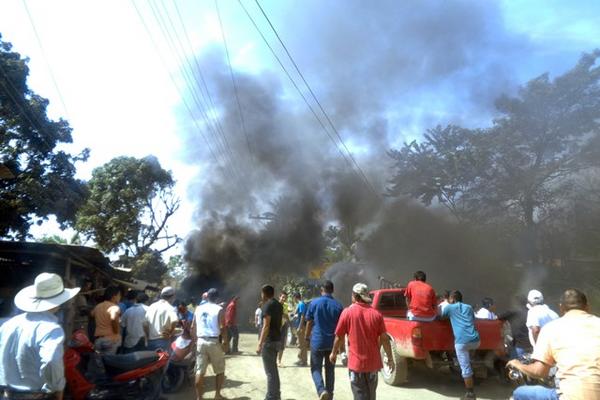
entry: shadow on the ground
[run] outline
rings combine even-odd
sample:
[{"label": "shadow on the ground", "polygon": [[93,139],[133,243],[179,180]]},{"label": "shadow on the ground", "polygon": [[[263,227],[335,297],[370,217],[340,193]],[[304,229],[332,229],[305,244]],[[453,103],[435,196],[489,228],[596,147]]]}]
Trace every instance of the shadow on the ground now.
[{"label": "shadow on the ground", "polygon": [[[426,388],[441,395],[460,398],[465,392],[464,382],[460,376],[450,372],[446,369],[432,370],[423,365],[416,364],[410,365],[409,376],[409,382],[400,387],[409,389],[415,389]],[[499,391],[498,385],[499,377],[492,375],[485,379],[479,379],[475,378],[475,391],[478,397],[483,397],[495,400],[506,400],[514,390],[510,384],[503,384]],[[380,384],[386,384],[380,379]]]}]

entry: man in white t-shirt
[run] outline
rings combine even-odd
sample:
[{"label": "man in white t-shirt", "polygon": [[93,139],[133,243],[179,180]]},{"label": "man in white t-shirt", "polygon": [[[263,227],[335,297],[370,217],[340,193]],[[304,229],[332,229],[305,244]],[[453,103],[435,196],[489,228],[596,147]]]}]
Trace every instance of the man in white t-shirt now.
[{"label": "man in white t-shirt", "polygon": [[529,338],[532,345],[534,347],[539,334],[543,326],[552,321],[559,318],[558,314],[549,308],[544,302],[544,298],[541,292],[537,290],[530,290],[527,296],[529,312],[528,310],[526,325],[529,330]]},{"label": "man in white t-shirt", "polygon": [[162,349],[170,352],[171,342],[174,336],[174,332],[179,320],[176,311],[172,304],[175,298],[175,291],[172,287],[168,286],[162,289],[160,299],[156,302],[149,306],[146,312],[145,327],[148,339],[148,350],[153,350]]},{"label": "man in white t-shirt", "polygon": [[485,297],[482,301],[482,306],[475,314],[475,318],[478,319],[496,320],[498,318],[494,311],[495,311],[495,305],[493,299],[489,297]]},{"label": "man in white t-shirt", "polygon": [[211,288],[207,293],[207,301],[196,308],[191,328],[193,337],[197,337],[196,379],[195,383],[197,396],[198,399],[202,399],[204,379],[209,362],[212,366],[213,371],[216,376],[216,388],[215,399],[222,399],[221,392],[224,383],[225,375],[225,354],[220,339],[224,343],[228,343],[227,332],[225,328],[225,318],[223,308],[217,304],[218,294],[217,289]]},{"label": "man in white t-shirt", "polygon": [[127,353],[144,350],[146,347],[146,336],[143,328],[148,307],[139,300],[144,297],[143,292],[131,291],[127,293],[127,299],[133,304],[126,310],[121,319],[121,325],[125,330],[125,336],[123,342],[123,352]]}]

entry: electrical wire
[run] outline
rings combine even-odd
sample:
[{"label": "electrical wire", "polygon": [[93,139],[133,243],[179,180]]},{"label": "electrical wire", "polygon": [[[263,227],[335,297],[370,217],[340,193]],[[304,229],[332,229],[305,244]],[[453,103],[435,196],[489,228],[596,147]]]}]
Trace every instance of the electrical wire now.
[{"label": "electrical wire", "polygon": [[43,58],[47,67],[51,79],[55,88],[57,94],[64,110],[67,120],[70,120],[69,112],[58,84],[54,73],[45,51],[39,34],[34,22],[34,20],[25,0],[22,1],[22,2],[26,12],[33,31],[39,47]]},{"label": "electrical wire", "polygon": [[[194,68],[185,53],[184,47],[178,33],[166,7],[162,2],[165,11],[166,19],[171,27],[173,35],[171,35],[164,18],[158,7],[154,10],[156,19],[168,40],[177,57],[188,65],[189,72],[183,66],[182,71],[192,95],[195,100],[197,105],[206,117],[208,122],[210,118],[208,113],[204,108],[212,111],[212,121],[214,125],[213,132],[215,132],[215,137],[221,139],[223,151],[230,160],[228,166],[242,185],[247,185],[246,180],[242,178],[244,171],[240,171],[238,163],[233,162],[235,158],[229,142],[216,113],[216,107],[200,68],[199,61],[194,57],[198,73],[200,76],[202,85],[206,92],[206,97],[202,91],[200,91],[206,104],[204,107],[200,100],[195,87],[194,82],[200,87],[200,83],[193,72]],[[191,52],[194,52],[182,19],[181,22]],[[180,49],[181,53],[177,50]]]},{"label": "electrical wire", "polygon": [[288,49],[258,0],[254,0],[271,28],[287,55],[294,67],[300,77],[314,100],[325,117],[336,136],[348,154],[352,162],[371,191],[379,198],[379,195],[374,188],[363,171],[345,143],[339,132],[334,125],[332,121],[315,94],[311,87],[308,83]]},{"label": "electrical wire", "polygon": [[259,34],[290,81],[320,125],[334,145],[337,150],[344,160],[354,172],[358,174],[359,178],[376,197],[380,198],[378,193],[370,183],[362,171],[357,172],[355,168],[358,164],[352,161],[353,157],[350,153],[350,160],[343,151],[339,147],[335,139],[331,134],[319,116],[289,72],[258,26],[256,22],[247,9],[243,4],[241,0],[238,0],[238,2],[252,23]]},{"label": "electrical wire", "polygon": [[[227,43],[226,37],[218,4],[218,0],[214,0],[216,10],[224,46],[224,48],[228,65],[231,79],[233,87],[237,105],[240,124],[246,140],[249,153],[251,157],[253,154],[248,133],[246,128],[244,116],[242,109],[241,104],[239,97],[237,83],[234,74],[231,61]],[[175,5],[177,8],[177,4],[175,1]]]},{"label": "electrical wire", "polygon": [[191,118],[193,123],[203,138],[207,146],[207,148],[216,165],[219,165],[219,159],[217,156],[203,130],[198,124],[192,110],[178,85],[174,75],[170,70],[148,26],[145,21],[141,12],[137,6],[134,0],[130,0],[139,18],[141,23],[149,38],[163,66],[167,72],[174,86],[180,95],[182,101]]}]

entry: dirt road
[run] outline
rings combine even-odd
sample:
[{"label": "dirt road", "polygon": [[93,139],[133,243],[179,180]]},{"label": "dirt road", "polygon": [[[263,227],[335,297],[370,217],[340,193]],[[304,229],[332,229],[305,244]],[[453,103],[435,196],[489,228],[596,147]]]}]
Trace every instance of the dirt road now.
[{"label": "dirt road", "polygon": [[[240,349],[243,353],[239,355],[228,357],[226,373],[226,387],[223,393],[228,399],[249,400],[264,400],[266,382],[261,359],[255,352],[257,341],[256,335],[242,334],[240,338]],[[386,385],[380,378],[378,389],[378,400],[394,400],[398,399],[415,400],[458,399],[464,392],[462,382],[456,377],[447,372],[435,372],[421,368],[413,370],[409,377],[410,383],[403,387],[393,387]],[[309,368],[292,366],[296,360],[297,348],[287,348],[284,354],[284,368],[280,368],[282,400],[313,400],[317,399]],[[504,384],[500,384],[497,378],[493,377],[477,385],[476,390],[479,399],[509,399],[511,389]],[[335,400],[352,400],[347,370],[340,365],[336,369],[336,383]],[[190,386],[185,386],[179,393],[168,396],[168,400],[195,400],[194,389]],[[204,397],[211,400],[214,396],[214,376],[207,376],[207,391]]]}]

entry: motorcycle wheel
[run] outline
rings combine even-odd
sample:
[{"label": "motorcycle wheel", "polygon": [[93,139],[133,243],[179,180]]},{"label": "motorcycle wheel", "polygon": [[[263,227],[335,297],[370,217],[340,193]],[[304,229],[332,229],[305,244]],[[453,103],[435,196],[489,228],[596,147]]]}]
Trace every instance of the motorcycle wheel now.
[{"label": "motorcycle wheel", "polygon": [[169,367],[165,373],[161,381],[161,385],[163,393],[173,393],[179,390],[181,387],[185,378],[185,369],[177,367]]}]

